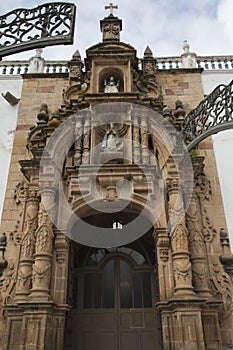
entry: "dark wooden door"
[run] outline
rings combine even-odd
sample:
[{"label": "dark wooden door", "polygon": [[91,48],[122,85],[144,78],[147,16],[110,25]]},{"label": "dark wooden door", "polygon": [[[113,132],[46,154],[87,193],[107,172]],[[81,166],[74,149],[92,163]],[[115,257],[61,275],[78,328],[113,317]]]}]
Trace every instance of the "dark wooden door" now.
[{"label": "dark wooden door", "polygon": [[138,252],[131,250],[131,256],[121,252],[114,252],[104,257],[101,262],[92,266],[88,265],[78,271],[78,283],[77,292],[78,298],[77,307],[73,309],[71,314],[72,330],[72,350],[150,350],[161,349],[160,344],[160,336],[158,316],[154,303],[154,274],[153,267],[143,263],[143,258]]}]

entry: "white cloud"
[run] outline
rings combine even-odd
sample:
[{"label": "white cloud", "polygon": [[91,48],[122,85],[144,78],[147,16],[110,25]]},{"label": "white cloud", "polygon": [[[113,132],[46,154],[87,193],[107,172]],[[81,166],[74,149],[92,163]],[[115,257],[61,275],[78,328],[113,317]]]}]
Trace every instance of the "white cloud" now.
[{"label": "white cloud", "polygon": [[231,0],[221,0],[219,6],[218,4],[217,13],[217,18],[220,24],[221,23],[223,25],[227,38],[225,38],[230,40],[231,41],[227,43],[231,48],[233,44],[233,26],[232,22],[233,8],[233,1]]}]

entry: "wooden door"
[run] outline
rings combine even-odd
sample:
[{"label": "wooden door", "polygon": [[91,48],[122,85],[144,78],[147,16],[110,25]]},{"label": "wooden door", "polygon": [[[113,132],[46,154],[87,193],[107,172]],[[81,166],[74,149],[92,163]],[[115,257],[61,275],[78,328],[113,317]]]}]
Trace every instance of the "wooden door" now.
[{"label": "wooden door", "polygon": [[[92,266],[89,265],[78,271],[78,285],[77,290],[78,298],[77,307],[72,310],[72,350],[150,350],[161,349],[158,316],[156,308],[154,306],[155,301],[153,297],[155,293],[153,280],[154,276],[153,266],[143,263],[143,258],[138,252],[131,250],[130,258],[127,254],[122,251],[112,252],[103,258],[99,263]],[[132,258],[134,256],[137,262]]]}]

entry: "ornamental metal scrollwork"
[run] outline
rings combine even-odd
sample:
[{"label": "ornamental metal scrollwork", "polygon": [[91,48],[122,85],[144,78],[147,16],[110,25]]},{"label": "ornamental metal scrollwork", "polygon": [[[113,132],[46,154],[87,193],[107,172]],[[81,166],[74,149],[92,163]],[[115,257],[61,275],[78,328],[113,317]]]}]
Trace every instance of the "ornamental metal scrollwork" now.
[{"label": "ornamental metal scrollwork", "polygon": [[207,97],[193,110],[185,117],[182,127],[183,137],[189,151],[194,147],[200,142],[207,137],[220,131],[228,129],[233,128],[233,79],[229,85],[220,85],[214,89],[212,93]]},{"label": "ornamental metal scrollwork", "polygon": [[73,42],[75,20],[76,6],[73,4],[62,2],[55,2],[53,3],[47,3],[31,9],[23,9],[25,8],[16,9],[0,17],[0,57],[24,51],[47,46],[66,44],[72,44]]}]

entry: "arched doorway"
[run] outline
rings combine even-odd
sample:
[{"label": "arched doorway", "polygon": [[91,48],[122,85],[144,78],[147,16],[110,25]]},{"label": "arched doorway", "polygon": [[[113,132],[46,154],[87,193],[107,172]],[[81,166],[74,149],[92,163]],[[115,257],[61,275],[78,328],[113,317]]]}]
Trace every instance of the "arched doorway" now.
[{"label": "arched doorway", "polygon": [[159,314],[154,304],[159,300],[156,261],[154,250],[154,242],[150,231],[140,239],[123,247],[102,249],[96,248],[91,248],[72,243],[71,265],[70,302],[72,306],[67,322],[66,339],[66,349],[79,350],[147,350],[162,349],[161,340]]}]

